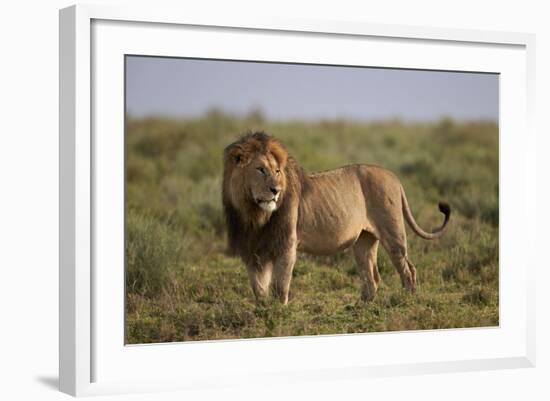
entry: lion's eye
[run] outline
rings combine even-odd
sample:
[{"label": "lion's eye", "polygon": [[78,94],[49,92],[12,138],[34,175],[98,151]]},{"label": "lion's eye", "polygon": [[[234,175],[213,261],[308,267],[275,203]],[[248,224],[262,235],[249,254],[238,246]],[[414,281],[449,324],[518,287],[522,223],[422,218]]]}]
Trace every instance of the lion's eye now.
[{"label": "lion's eye", "polygon": [[267,174],[265,173],[265,169],[262,167],[257,168],[257,170],[263,175]]},{"label": "lion's eye", "polygon": [[277,175],[281,174],[280,173],[280,169],[277,169],[276,172]]}]

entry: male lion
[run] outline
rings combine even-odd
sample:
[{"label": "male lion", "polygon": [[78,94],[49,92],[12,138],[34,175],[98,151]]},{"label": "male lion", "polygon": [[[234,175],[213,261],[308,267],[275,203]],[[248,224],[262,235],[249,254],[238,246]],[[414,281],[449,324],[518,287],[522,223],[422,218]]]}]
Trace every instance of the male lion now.
[{"label": "male lion", "polygon": [[421,238],[434,239],[441,236],[449,220],[451,208],[445,203],[439,203],[439,209],[445,216],[442,226],[430,234],[418,226],[411,213],[402,185],[392,172],[374,165],[352,165],[307,175],[289,155],[280,141],[262,132],[254,132],[246,135],[226,148],[224,152],[223,202],[228,232],[229,250],[240,257],[246,265],[252,288],[257,300],[268,295],[270,288],[284,305],[288,302],[290,285],[297,250],[319,255],[329,255],[352,247],[363,284],[362,297],[366,302],[374,299],[380,279],[377,267],[377,251],[379,241],[387,252],[400,276],[404,287],[414,293],[416,280],[416,269],[408,257],[404,219]]}]

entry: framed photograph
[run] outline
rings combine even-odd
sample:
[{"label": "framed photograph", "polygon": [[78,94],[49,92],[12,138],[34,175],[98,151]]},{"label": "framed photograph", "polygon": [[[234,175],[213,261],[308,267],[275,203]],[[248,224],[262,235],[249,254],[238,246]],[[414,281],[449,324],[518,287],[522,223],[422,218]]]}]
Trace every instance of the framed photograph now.
[{"label": "framed photograph", "polygon": [[84,395],[239,386],[249,383],[289,382],[535,366],[533,254],[531,250],[536,212],[531,201],[535,194],[534,135],[531,125],[534,79],[534,36],[526,34],[376,25],[350,22],[261,19],[238,21],[141,9],[114,9],[102,6],[74,6],[60,11],[60,390],[73,395]]}]

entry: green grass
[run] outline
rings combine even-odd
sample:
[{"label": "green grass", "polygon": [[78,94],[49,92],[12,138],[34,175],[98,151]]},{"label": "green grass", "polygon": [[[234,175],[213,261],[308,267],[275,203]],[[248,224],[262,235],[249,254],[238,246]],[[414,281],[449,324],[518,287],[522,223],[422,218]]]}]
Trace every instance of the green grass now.
[{"label": "green grass", "polygon": [[[214,111],[202,118],[182,120],[128,118],[126,145],[126,343],[141,343],[217,339],[491,326],[498,325],[498,233],[499,213],[498,190],[498,126],[488,122],[455,122],[447,120],[431,123],[406,124],[396,120],[365,124],[342,120],[311,122],[269,122],[257,113],[244,118],[237,118]],[[435,228],[442,221],[436,205],[439,200],[447,200],[453,209],[449,228],[442,239],[433,242],[422,240],[408,230],[409,253],[418,270],[418,293],[411,295],[401,289],[399,277],[383,250],[378,253],[382,285],[374,302],[365,305],[360,299],[360,281],[350,251],[329,258],[300,254],[295,267],[289,305],[283,306],[274,300],[262,306],[255,304],[245,270],[240,260],[225,255],[225,231],[220,192],[223,148],[248,129],[262,129],[280,138],[300,164],[308,171],[328,169],[351,163],[373,163],[392,169],[401,179],[416,220],[426,229]]]}]

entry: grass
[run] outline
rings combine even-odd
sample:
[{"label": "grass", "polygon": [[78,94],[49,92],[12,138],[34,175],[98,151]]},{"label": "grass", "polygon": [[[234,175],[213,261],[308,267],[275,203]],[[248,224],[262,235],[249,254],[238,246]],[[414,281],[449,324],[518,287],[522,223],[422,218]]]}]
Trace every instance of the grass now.
[{"label": "grass", "polygon": [[[403,123],[396,120],[365,124],[342,120],[307,122],[296,121],[282,122],[266,121],[259,112],[239,119],[213,110],[202,118],[181,120],[153,118],[127,119],[126,146],[126,342],[137,343],[388,331],[489,326],[498,325],[498,235],[499,213],[498,190],[498,126],[489,122],[455,122],[447,119],[432,123]],[[402,290],[398,275],[383,250],[379,251],[379,267],[383,283],[373,303],[365,304],[360,301],[360,280],[350,251],[330,257],[314,257],[300,253],[294,272],[289,305],[283,306],[275,301],[256,306],[241,260],[225,255],[225,231],[220,192],[223,148],[248,129],[261,129],[278,136],[307,171],[328,169],[351,163],[374,163],[393,170],[401,179],[416,220],[426,229],[435,228],[442,221],[436,205],[439,200],[447,200],[453,209],[450,226],[443,238],[433,242],[422,240],[408,230],[409,253],[418,270],[418,290],[413,296]]]}]

